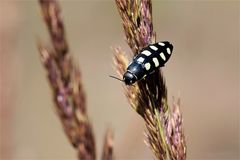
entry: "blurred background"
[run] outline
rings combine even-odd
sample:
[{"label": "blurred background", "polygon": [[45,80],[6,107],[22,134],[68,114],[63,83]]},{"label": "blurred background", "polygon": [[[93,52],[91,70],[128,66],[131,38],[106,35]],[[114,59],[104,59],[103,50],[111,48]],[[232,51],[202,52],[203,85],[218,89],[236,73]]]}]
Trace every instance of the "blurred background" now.
[{"label": "blurred background", "polygon": [[[172,1],[153,1],[153,12],[154,28],[157,33],[157,41],[167,40],[173,43],[174,47],[173,56],[163,69],[168,89],[169,104],[172,104],[172,96],[176,96],[181,92],[181,109],[183,113],[185,134],[187,139],[187,152],[189,160],[195,159],[204,160],[216,159],[235,160],[240,159],[239,150],[239,92],[240,88],[239,84],[240,74],[239,69],[240,5],[239,1],[196,1],[174,0]],[[0,0],[0,70],[1,134],[1,160],[41,160],[76,160],[76,153],[69,143],[63,132],[62,127],[53,107],[52,96],[46,77],[46,73],[40,62],[39,54],[36,47],[36,41],[39,37],[48,44],[49,40],[47,29],[42,19],[39,4],[33,0]],[[116,74],[113,67],[111,46],[121,46],[125,51],[130,52],[125,40],[122,25],[114,1],[106,0],[79,0],[65,1],[60,2],[71,51],[82,72],[84,85],[87,95],[88,112],[93,125],[97,143],[98,155],[100,155],[105,131],[108,127],[112,127],[114,131],[114,151],[117,159],[153,159],[153,155],[143,142],[144,122],[131,108],[125,97],[120,83],[108,77],[109,74]]]}]

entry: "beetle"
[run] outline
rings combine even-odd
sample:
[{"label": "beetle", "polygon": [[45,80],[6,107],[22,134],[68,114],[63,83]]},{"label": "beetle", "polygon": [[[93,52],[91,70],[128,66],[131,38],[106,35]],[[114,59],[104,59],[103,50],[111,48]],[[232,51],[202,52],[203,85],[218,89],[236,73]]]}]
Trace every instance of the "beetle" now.
[{"label": "beetle", "polygon": [[116,77],[112,76],[109,77],[111,77],[119,80],[123,82],[127,85],[133,85],[135,82],[140,80],[152,73],[153,73],[159,68],[164,66],[165,64],[169,59],[171,55],[173,50],[173,46],[170,42],[166,41],[162,41],[164,42],[160,42],[153,44],[151,44],[144,48],[133,58],[132,62],[128,65],[127,70],[124,74],[122,80]]}]

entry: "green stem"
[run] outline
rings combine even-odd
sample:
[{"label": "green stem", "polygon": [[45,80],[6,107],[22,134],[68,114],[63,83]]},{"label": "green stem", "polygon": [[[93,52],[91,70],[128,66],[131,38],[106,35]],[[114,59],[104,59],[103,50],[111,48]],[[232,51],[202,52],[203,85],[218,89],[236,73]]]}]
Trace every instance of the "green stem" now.
[{"label": "green stem", "polygon": [[167,159],[169,159],[169,155],[168,151],[167,147],[168,149],[165,139],[164,128],[162,126],[160,120],[159,112],[155,107],[154,112],[156,114],[157,118],[157,122],[160,136],[163,142],[163,145],[166,151],[167,157]]},{"label": "green stem", "polygon": [[171,159],[169,157],[168,146],[167,146],[165,137],[164,130],[163,126],[161,124],[159,112],[156,106],[155,105],[154,99],[153,98],[151,94],[150,94],[151,96],[150,97],[153,108],[152,107],[154,115],[156,116],[158,128],[159,130],[159,135],[162,140],[163,148],[165,149],[166,153],[167,159]]}]

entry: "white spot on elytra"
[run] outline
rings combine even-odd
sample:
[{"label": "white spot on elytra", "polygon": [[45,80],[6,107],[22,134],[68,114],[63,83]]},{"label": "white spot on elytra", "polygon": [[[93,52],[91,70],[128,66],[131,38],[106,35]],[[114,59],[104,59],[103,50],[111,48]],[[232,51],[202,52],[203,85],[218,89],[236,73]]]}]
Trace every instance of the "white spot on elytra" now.
[{"label": "white spot on elytra", "polygon": [[136,60],[139,62],[143,63],[144,59],[143,57],[140,57]]},{"label": "white spot on elytra", "polygon": [[150,56],[152,53],[150,51],[146,50],[145,50],[141,53],[147,56]]},{"label": "white spot on elytra", "polygon": [[151,67],[150,63],[147,63],[143,66],[145,66],[146,70],[149,70]]},{"label": "white spot on elytra", "polygon": [[159,66],[159,62],[157,58],[153,58],[153,61],[155,65],[155,67],[158,67]]},{"label": "white spot on elytra", "polygon": [[165,46],[165,44],[161,42],[157,43],[161,46]]},{"label": "white spot on elytra", "polygon": [[171,50],[168,48],[167,49],[167,53],[170,54],[171,54]]},{"label": "white spot on elytra", "polygon": [[166,58],[163,52],[160,53],[161,58],[162,58],[165,62]]},{"label": "white spot on elytra", "polygon": [[156,46],[152,45],[149,45],[151,46],[149,47],[155,51],[159,50],[158,49]]}]

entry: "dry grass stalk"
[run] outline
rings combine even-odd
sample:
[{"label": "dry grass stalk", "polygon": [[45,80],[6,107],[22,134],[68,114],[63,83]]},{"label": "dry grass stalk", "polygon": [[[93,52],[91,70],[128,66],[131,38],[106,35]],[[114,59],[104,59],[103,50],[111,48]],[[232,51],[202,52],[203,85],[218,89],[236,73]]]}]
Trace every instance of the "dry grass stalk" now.
[{"label": "dry grass stalk", "polygon": [[0,1],[0,21],[1,19],[0,26],[0,159],[13,159],[13,151],[14,145],[12,127],[13,129],[14,124],[13,122],[15,110],[15,100],[16,94],[14,91],[16,83],[16,74],[14,74],[16,71],[14,65],[16,61],[15,51],[16,43],[16,36],[19,31],[19,19],[22,18],[18,11],[19,7],[14,3],[10,3],[7,1]]},{"label": "dry grass stalk", "polygon": [[51,88],[52,88],[55,105],[56,110],[61,121],[65,132],[69,140],[75,149],[78,151],[79,159],[83,160],[91,160],[96,159],[95,142],[92,127],[90,123],[88,118],[86,105],[85,100],[85,93],[82,86],[81,75],[79,69],[75,66],[71,57],[66,39],[63,21],[61,17],[60,12],[59,4],[54,0],[39,0],[42,9],[42,13],[50,34],[53,46],[52,50],[42,46],[39,42],[39,49],[41,57],[42,62],[44,65],[48,74],[48,77]]},{"label": "dry grass stalk", "polygon": [[[137,113],[141,115],[145,121],[146,127],[147,144],[151,149],[155,155],[156,158],[160,160],[165,160],[169,159],[174,160],[186,160],[186,144],[182,126],[182,116],[179,110],[180,104],[175,102],[174,103],[172,112],[167,103],[167,90],[163,76],[160,70],[155,72],[155,73],[148,76],[133,86],[124,86],[125,93],[131,105]],[[132,51],[133,55],[137,54],[139,50],[151,43],[155,43],[155,32],[153,31],[152,16],[152,5],[151,0],[116,0],[116,4],[123,23],[123,27],[125,32],[126,40]],[[116,47],[114,60],[118,74],[122,77],[127,67],[128,62],[125,53],[120,49]]]}]

